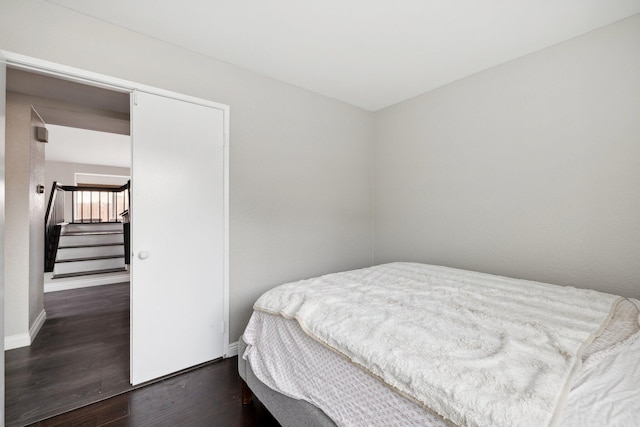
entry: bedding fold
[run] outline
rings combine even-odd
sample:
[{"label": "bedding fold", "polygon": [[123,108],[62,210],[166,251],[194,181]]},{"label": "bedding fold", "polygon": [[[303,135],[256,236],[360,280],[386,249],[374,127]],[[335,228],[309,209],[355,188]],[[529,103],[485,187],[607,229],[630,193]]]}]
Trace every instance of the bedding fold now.
[{"label": "bedding fold", "polygon": [[554,425],[575,373],[580,365],[582,351],[605,327],[619,297],[598,292],[414,263],[393,263],[374,267],[329,275],[279,286],[264,294],[253,307],[257,310],[296,319],[307,334],[371,373],[401,393],[458,425],[479,426],[537,426]]}]

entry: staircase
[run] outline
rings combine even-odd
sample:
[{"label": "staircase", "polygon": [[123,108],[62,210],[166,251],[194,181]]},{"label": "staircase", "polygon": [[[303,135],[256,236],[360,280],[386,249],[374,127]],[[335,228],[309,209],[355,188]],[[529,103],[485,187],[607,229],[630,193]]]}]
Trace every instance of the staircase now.
[{"label": "staircase", "polygon": [[117,222],[100,222],[96,223],[71,223],[62,225],[53,270],[53,278],[59,278],[95,274],[126,271],[123,223]]}]

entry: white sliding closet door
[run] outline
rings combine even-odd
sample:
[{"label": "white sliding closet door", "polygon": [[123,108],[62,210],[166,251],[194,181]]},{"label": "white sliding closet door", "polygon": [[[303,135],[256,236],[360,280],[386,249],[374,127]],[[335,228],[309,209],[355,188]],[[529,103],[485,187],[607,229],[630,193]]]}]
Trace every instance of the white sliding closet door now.
[{"label": "white sliding closet door", "polygon": [[223,356],[224,330],[224,114],[222,110],[198,104],[142,92],[133,95],[131,115],[132,124],[131,281],[131,383],[138,384]]}]

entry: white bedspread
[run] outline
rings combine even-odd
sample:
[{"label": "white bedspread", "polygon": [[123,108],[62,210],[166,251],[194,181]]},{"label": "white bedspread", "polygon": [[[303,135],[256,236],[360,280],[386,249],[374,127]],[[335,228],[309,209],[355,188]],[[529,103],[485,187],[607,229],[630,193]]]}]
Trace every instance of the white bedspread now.
[{"label": "white bedspread", "polygon": [[[569,395],[567,407],[562,415],[561,426],[600,426],[637,427],[640,423],[640,333],[636,333],[590,356],[585,362],[577,378]],[[640,310],[640,301],[631,300],[637,306]],[[640,317],[636,315],[636,329],[640,321]]]},{"label": "white bedspread", "polygon": [[[250,365],[255,375],[270,388],[290,397],[307,401],[319,408],[339,427],[446,427],[453,426],[414,401],[401,396],[383,383],[303,332],[296,320],[257,311],[254,311],[241,339],[248,344],[242,356]],[[575,380],[559,425],[563,427],[637,427],[640,419],[640,310],[640,301],[625,300],[617,304],[614,316],[602,335],[586,349],[584,362]]]},{"label": "white bedspread", "polygon": [[441,418],[414,401],[402,396],[374,377],[303,332],[297,321],[262,312],[254,311],[242,338],[248,345],[243,355],[250,365],[256,377],[273,390],[290,397],[307,401],[320,409],[339,427],[453,427]]},{"label": "white bedspread", "polygon": [[605,325],[617,297],[596,292],[505,278],[440,267],[403,263],[395,263],[283,285],[264,294],[255,305],[255,309],[296,319],[307,333],[377,376],[397,390],[459,425],[484,426],[541,426],[553,424],[572,377],[580,364],[580,352]]}]

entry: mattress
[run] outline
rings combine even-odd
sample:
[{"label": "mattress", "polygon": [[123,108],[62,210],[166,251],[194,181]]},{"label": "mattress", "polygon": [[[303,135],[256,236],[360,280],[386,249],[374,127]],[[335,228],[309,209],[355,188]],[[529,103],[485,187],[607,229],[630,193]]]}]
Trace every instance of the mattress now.
[{"label": "mattress", "polygon": [[[385,426],[402,425],[443,426],[451,424],[424,405],[398,393],[379,379],[305,333],[296,320],[262,312],[254,312],[243,339],[249,344],[244,355],[258,378],[270,388],[290,397],[307,401],[324,411],[338,426]],[[559,425],[570,427],[577,426],[602,426],[603,419],[615,421],[615,425],[632,425],[639,416],[637,386],[640,382],[640,367],[637,355],[640,344],[637,301],[625,300],[618,304],[613,317],[602,334],[586,348],[582,355],[584,362],[576,377]]]}]

